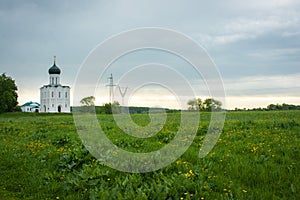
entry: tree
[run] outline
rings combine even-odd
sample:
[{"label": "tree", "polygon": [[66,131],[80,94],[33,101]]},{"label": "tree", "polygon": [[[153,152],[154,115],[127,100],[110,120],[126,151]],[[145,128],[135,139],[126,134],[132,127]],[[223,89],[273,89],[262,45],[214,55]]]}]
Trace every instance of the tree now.
[{"label": "tree", "polygon": [[14,80],[10,77],[6,76],[6,75],[4,72],[0,77],[0,113],[5,112],[11,112],[16,110],[17,108],[18,101],[17,100],[18,96],[16,90],[17,92],[17,87]]},{"label": "tree", "polygon": [[203,101],[202,100],[201,98],[196,98],[189,100],[187,103],[189,107],[188,106],[188,110],[208,111],[220,111],[221,109],[222,103],[220,101],[210,98]]},{"label": "tree", "polygon": [[113,114],[111,113],[115,114],[120,113],[121,109],[120,111],[120,105],[118,101],[114,101],[114,102],[113,104],[109,103],[105,103],[104,106],[104,110],[106,114]]},{"label": "tree", "polygon": [[204,109],[204,107],[203,102],[201,98],[199,98],[197,99],[198,109],[199,111],[203,111]]},{"label": "tree", "polygon": [[188,110],[196,110],[198,105],[198,101],[195,97],[194,99],[189,100],[187,103],[189,107],[188,106]]},{"label": "tree", "polygon": [[270,110],[277,110],[278,107],[276,105],[272,104],[271,104],[267,106],[267,109]]},{"label": "tree", "polygon": [[207,98],[209,99],[205,99],[204,103],[203,101],[203,106],[205,111],[220,111],[221,109],[222,103],[219,101],[212,98]]},{"label": "tree", "polygon": [[94,106],[95,97],[94,96],[91,96],[83,98],[80,102],[83,106]]}]

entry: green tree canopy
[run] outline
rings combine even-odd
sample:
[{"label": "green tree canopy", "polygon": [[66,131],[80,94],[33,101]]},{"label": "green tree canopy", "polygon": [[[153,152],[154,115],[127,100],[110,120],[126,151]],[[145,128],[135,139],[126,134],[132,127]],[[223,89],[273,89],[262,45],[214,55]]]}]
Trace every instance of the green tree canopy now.
[{"label": "green tree canopy", "polygon": [[105,103],[104,106],[104,110],[106,114],[116,114],[121,112],[120,105],[118,101],[114,101],[113,104],[109,103]]},{"label": "green tree canopy", "polygon": [[88,96],[90,97],[86,97],[82,99],[81,99],[80,103],[84,106],[94,106],[95,97],[93,96]]},{"label": "green tree canopy", "polygon": [[203,101],[203,106],[205,111],[220,111],[221,109],[222,103],[219,101],[212,98],[207,98],[209,99],[205,99],[204,103]]},{"label": "green tree canopy", "polygon": [[195,97],[194,99],[192,99],[187,102],[188,108],[188,110],[192,110],[207,111],[220,111],[222,108],[222,103],[219,101],[212,98],[205,99],[203,102],[201,98],[196,99]]},{"label": "green tree canopy", "polygon": [[16,110],[18,102],[17,101],[18,96],[16,90],[17,92],[17,87],[14,80],[10,77],[6,76],[6,75],[4,72],[0,77],[0,113],[5,112],[11,112]]},{"label": "green tree canopy", "polygon": [[196,110],[198,105],[198,102],[196,98],[195,98],[193,99],[192,99],[187,102],[188,106],[188,110]]}]

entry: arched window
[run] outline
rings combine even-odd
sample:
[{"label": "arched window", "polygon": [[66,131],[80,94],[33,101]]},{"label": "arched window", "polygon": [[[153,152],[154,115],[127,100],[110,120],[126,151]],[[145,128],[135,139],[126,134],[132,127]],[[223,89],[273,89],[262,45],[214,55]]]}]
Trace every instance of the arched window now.
[{"label": "arched window", "polygon": [[52,92],[52,99],[54,96],[54,92]]},{"label": "arched window", "polygon": [[52,84],[54,84],[54,77],[52,77]]},{"label": "arched window", "polygon": [[58,84],[58,80],[57,82],[58,78],[56,76],[56,84]]},{"label": "arched window", "polygon": [[65,98],[69,97],[68,96],[66,91],[65,94]]},{"label": "arched window", "polygon": [[59,91],[59,99],[61,97],[61,93]]}]

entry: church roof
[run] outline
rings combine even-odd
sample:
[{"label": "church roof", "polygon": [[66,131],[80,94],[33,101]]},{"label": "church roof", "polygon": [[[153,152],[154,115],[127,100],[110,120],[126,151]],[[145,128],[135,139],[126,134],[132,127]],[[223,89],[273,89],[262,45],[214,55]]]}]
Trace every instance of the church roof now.
[{"label": "church roof", "polygon": [[56,56],[54,56],[54,64],[53,65],[48,71],[49,74],[60,74],[61,72],[61,71],[56,65]]},{"label": "church roof", "polygon": [[49,88],[53,87],[57,88],[58,87],[67,88],[71,88],[69,86],[59,85],[61,84],[57,85],[53,85],[47,84],[49,85],[44,85],[39,89],[46,88],[51,87]]},{"label": "church roof", "polygon": [[31,107],[40,106],[40,104],[36,102],[30,102],[32,101],[28,102],[27,102],[20,107],[29,106]]}]

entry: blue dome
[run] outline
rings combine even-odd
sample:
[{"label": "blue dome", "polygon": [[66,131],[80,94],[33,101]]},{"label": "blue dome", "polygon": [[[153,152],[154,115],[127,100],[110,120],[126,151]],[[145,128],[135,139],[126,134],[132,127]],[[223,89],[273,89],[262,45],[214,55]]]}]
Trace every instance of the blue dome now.
[{"label": "blue dome", "polygon": [[61,72],[61,71],[56,65],[56,64],[54,59],[54,64],[53,65],[48,71],[49,74],[60,74]]}]

